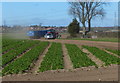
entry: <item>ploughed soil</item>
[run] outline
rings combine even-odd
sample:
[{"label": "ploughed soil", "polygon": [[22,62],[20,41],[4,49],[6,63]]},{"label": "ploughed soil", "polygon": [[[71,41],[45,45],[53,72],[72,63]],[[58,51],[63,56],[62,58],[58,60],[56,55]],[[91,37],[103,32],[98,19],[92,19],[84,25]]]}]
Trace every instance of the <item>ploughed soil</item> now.
[{"label": "ploughed soil", "polygon": [[1,79],[4,81],[118,81],[118,66],[116,65],[111,65],[113,66],[106,67],[96,68],[92,67],[80,68],[72,70],[67,71],[63,70],[55,71],[49,71],[41,73],[36,74],[32,73],[20,74],[10,76],[6,76]]},{"label": "ploughed soil", "polygon": [[94,41],[78,40],[62,40],[58,39],[52,40],[52,39],[50,40],[40,39],[38,40],[42,41],[57,42],[62,43],[64,49],[63,53],[64,57],[64,62],[66,62],[65,67],[65,69],[59,70],[54,70],[43,72],[37,73],[29,72],[31,73],[17,74],[5,76],[3,76],[2,80],[5,81],[118,81],[118,65],[111,65],[111,66],[95,68],[94,66],[89,67],[85,67],[74,69],[70,66],[73,64],[69,63],[69,64],[67,63],[71,61],[70,60],[67,53],[65,53],[66,51],[64,44],[65,43],[76,44],[81,46],[82,45],[95,46],[101,48],[107,48],[114,49],[118,49],[118,43],[112,42],[104,42]]},{"label": "ploughed soil", "polygon": [[118,49],[118,42],[108,42],[98,41],[94,41],[80,40],[69,40],[55,39],[38,39],[36,40],[45,41],[53,42],[66,43],[73,44],[82,45],[95,46],[101,48],[105,48],[114,49]]}]

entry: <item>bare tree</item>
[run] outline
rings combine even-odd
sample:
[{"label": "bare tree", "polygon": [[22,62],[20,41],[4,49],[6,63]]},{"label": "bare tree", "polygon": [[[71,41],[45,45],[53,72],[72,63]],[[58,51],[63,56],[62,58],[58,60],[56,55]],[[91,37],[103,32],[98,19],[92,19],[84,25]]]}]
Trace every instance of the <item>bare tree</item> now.
[{"label": "bare tree", "polygon": [[[82,25],[83,29],[83,35],[87,35],[85,34],[91,30],[91,21],[94,17],[101,16],[103,17],[105,14],[103,7],[102,6],[106,3],[102,2],[98,2],[100,1],[96,2],[93,0],[88,0],[88,2],[69,2],[70,6],[70,8],[69,13],[75,17],[79,19],[79,21]],[[86,24],[88,24],[88,29],[87,31]]]},{"label": "bare tree", "polygon": [[102,6],[107,3],[101,2],[93,2],[89,1],[91,2],[86,2],[86,9],[87,15],[88,27],[88,31],[85,32],[90,32],[91,28],[91,21],[94,17],[99,16],[104,17],[105,13],[103,7]]}]

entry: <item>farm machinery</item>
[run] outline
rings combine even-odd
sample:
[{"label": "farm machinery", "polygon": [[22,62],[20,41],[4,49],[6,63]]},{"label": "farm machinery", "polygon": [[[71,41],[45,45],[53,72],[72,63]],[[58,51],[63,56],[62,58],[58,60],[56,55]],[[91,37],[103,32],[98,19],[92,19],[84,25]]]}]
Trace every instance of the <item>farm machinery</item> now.
[{"label": "farm machinery", "polygon": [[44,37],[46,39],[52,39],[59,38],[61,36],[57,33],[59,32],[57,32],[53,29],[48,29],[50,30],[43,30],[33,31],[31,30],[27,31],[27,37],[28,35],[30,39],[38,39]]}]

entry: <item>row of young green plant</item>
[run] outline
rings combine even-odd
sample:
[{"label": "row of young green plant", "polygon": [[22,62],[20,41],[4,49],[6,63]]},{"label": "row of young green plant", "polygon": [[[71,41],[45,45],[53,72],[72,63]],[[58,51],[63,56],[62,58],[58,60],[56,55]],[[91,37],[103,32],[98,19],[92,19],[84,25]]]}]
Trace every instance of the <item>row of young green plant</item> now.
[{"label": "row of young green plant", "polygon": [[120,56],[120,50],[118,49],[119,50],[107,49],[106,50],[115,54],[119,56]]},{"label": "row of young green plant", "polygon": [[76,68],[84,67],[93,66],[97,66],[88,56],[87,58],[87,54],[83,52],[82,51],[77,45],[73,44],[65,44],[68,52],[68,56],[69,55],[71,60],[73,64],[73,67]]},{"label": "row of young green plant", "polygon": [[[63,64],[64,64],[62,56],[62,48],[60,44],[61,43],[52,43],[52,44],[43,60],[39,69],[39,72],[41,72],[49,70],[63,69],[64,68]],[[69,55],[72,62],[74,68],[86,67],[91,66],[95,66],[97,67],[96,63],[91,60],[87,55],[86,53],[82,52],[82,50],[74,44],[65,44],[66,48],[67,48],[68,54]],[[92,54],[93,52],[93,55],[98,56],[98,58],[104,62],[105,62],[105,65],[115,64],[119,64],[119,63],[118,59],[119,61],[120,59],[105,52],[106,51],[100,50],[101,49],[95,47],[83,46],[83,48],[87,48]]]},{"label": "row of young green plant", "polygon": [[48,51],[45,56],[43,60],[39,69],[39,72],[43,72],[48,70],[52,70],[63,69],[64,68],[63,55],[62,47],[61,43],[52,43],[50,49],[49,47]]},{"label": "row of young green plant", "polygon": [[32,63],[38,59],[39,55],[41,55],[41,54],[48,45],[50,43],[46,42],[39,42],[41,43],[37,43],[39,44],[37,45],[29,51],[19,58],[14,61],[10,63],[6,66],[4,68],[2,71],[2,75],[13,74],[15,73],[16,74],[25,72],[27,69],[28,71],[31,65],[32,64],[34,64]]},{"label": "row of young green plant", "polygon": [[15,43],[15,42],[19,40],[9,39],[2,39],[2,48],[3,48],[10,45]]},{"label": "row of young green plant", "polygon": [[18,56],[19,55],[20,55],[34,45],[40,41],[20,41],[23,43],[18,47],[17,47],[14,49],[13,49],[6,53],[2,55],[2,66],[6,65],[8,63]]},{"label": "row of young green plant", "polygon": [[1,46],[2,50],[1,53],[4,54],[5,52],[10,50],[11,49],[16,47],[17,45],[17,43],[22,43],[20,42],[24,40],[16,39],[4,39],[3,37],[2,41],[2,45]]},{"label": "row of young green plant", "polygon": [[[63,57],[62,54],[63,56],[62,47],[60,43],[52,43],[51,47],[49,48],[47,53],[44,58],[39,69],[39,72],[43,72],[49,70],[63,69],[64,67]],[[86,53],[83,52],[79,49],[80,48],[73,44],[65,44],[67,48],[68,52],[68,53],[73,64],[73,67],[76,68],[91,66],[97,66],[92,60],[88,58]]]},{"label": "row of young green plant", "polygon": [[85,48],[88,50],[95,56],[105,63],[106,66],[112,64],[120,64],[120,58],[119,58],[108,53],[96,47],[84,46],[82,47]]},{"label": "row of young green plant", "polygon": [[[23,71],[29,70],[30,66],[35,59],[36,61],[38,57],[44,50],[48,45],[48,42],[41,42],[39,45],[32,49],[28,52],[26,53],[21,57],[17,59],[11,63],[6,66],[3,70],[3,75],[11,74],[16,73],[25,72]],[[62,46],[60,43],[52,43],[51,47],[49,48],[47,53],[44,58],[39,69],[39,72],[43,72],[49,70],[63,69],[64,67],[63,57]],[[91,59],[87,57],[87,54],[81,51],[81,49],[75,45],[73,44],[65,44],[66,47],[68,51],[68,53],[73,64],[73,67],[76,68],[91,66],[97,66]],[[107,53],[104,51],[99,49],[99,48],[87,46],[84,46],[82,47],[88,49],[91,53],[104,62],[105,62],[106,65],[113,64],[118,64],[120,63],[120,59]]]},{"label": "row of young green plant", "polygon": [[10,41],[9,41],[5,39],[3,39],[2,42],[2,47],[4,47],[8,45]]},{"label": "row of young green plant", "polygon": [[17,47],[20,45],[22,45],[23,41],[22,43],[22,40],[18,41],[12,43],[14,44],[11,44],[2,48],[2,53],[4,53],[9,50],[12,49],[13,49]]}]

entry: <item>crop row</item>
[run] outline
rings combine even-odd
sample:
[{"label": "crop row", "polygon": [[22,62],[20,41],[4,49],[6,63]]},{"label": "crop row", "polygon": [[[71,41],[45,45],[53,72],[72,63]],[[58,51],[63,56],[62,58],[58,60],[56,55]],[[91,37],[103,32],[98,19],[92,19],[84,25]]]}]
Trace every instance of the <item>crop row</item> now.
[{"label": "crop row", "polygon": [[13,42],[15,43],[2,48],[2,53],[3,53],[13,48],[15,48],[22,44],[24,42],[20,41],[15,41],[17,42]]},{"label": "crop row", "polygon": [[19,55],[21,54],[31,47],[37,43],[39,42],[35,41],[34,42],[32,41],[24,41],[24,43],[18,47],[17,47],[14,49],[13,49],[7,53],[2,55],[2,66],[6,65],[8,63]]},{"label": "crop row", "polygon": [[118,50],[106,49],[106,50],[111,52],[119,56],[120,56],[120,50]]},{"label": "crop row", "polygon": [[105,65],[116,64],[120,64],[120,58],[118,58],[115,56],[113,56],[102,50],[96,47],[84,46],[82,47],[87,49],[94,55],[105,63]]},{"label": "crop row", "polygon": [[92,60],[87,57],[87,54],[81,51],[80,48],[73,44],[65,44],[68,51],[68,53],[73,64],[73,67],[76,68],[84,67],[91,66],[96,66],[96,65]]},{"label": "crop row", "polygon": [[2,45],[3,47],[8,45],[10,41],[10,40],[3,39],[2,41]]},{"label": "crop row", "polygon": [[39,69],[39,72],[41,72],[45,71],[50,70],[63,69],[64,68],[63,63],[63,55],[62,57],[63,54],[62,49],[62,45],[59,43],[52,43],[51,47],[48,49],[48,51],[45,56],[43,60]]},{"label": "crop row", "polygon": [[15,42],[19,40],[7,39],[3,39],[2,42],[2,48],[3,48],[10,45],[15,43]]},{"label": "crop row", "polygon": [[29,70],[30,67],[34,60],[35,62],[37,60],[39,56],[44,50],[48,45],[48,42],[39,42],[41,43],[37,43],[39,44],[33,48],[22,56],[11,63],[6,66],[2,71],[3,76],[4,75],[16,73],[17,75],[17,73],[21,73],[27,70]]}]

